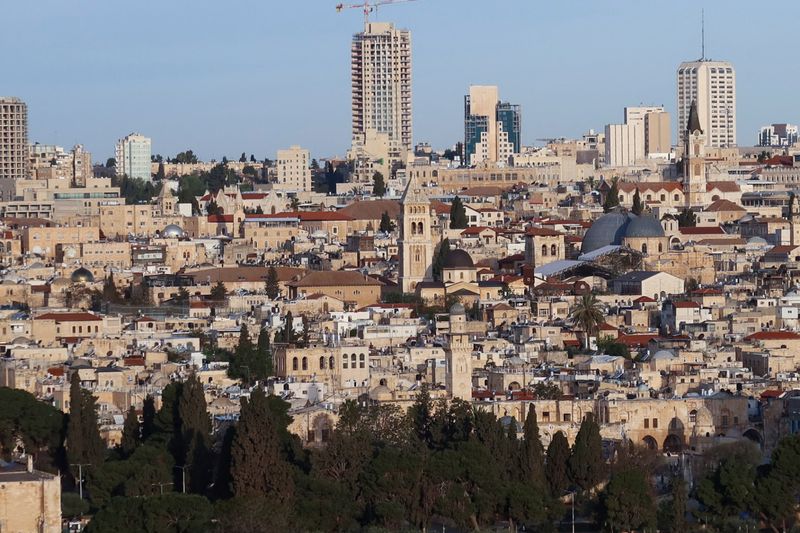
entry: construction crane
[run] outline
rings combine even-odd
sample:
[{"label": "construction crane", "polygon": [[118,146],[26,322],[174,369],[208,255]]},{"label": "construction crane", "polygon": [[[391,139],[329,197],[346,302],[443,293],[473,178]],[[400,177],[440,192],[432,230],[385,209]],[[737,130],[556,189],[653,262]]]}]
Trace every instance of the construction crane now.
[{"label": "construction crane", "polygon": [[362,3],[356,4],[346,4],[340,3],[336,5],[336,11],[340,12],[346,9],[363,9],[365,26],[368,22],[370,13],[377,12],[378,6],[385,5],[415,1],[415,0],[366,0]]}]

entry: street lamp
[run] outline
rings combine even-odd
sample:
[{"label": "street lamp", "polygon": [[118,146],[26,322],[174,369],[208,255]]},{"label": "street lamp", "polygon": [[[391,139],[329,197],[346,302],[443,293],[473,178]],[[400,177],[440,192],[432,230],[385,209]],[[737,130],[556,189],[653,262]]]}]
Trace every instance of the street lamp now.
[{"label": "street lamp", "polygon": [[164,494],[163,487],[166,485],[173,485],[173,483],[171,482],[163,482],[159,483],[153,483],[150,485],[155,486],[159,486],[160,488],[160,494],[162,495]]},{"label": "street lamp", "polygon": [[179,466],[181,465],[175,465],[174,468],[180,469],[182,472],[182,493],[186,494],[186,468],[190,467],[191,465],[186,464],[188,465]]},{"label": "street lamp", "polygon": [[85,466],[91,466],[91,464],[87,463],[82,464],[76,463],[77,464],[72,464],[69,466],[77,466],[79,469],[79,493],[80,499],[83,499],[83,484],[82,467]]}]

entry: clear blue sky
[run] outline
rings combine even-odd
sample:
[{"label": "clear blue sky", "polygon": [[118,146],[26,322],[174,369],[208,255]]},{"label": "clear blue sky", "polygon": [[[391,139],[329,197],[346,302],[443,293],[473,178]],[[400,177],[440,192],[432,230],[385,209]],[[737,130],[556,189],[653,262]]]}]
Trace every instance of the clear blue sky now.
[{"label": "clear blue sky", "polygon": [[[362,14],[357,10],[335,13],[336,0],[140,0],[135,2],[114,0],[5,0],[2,10],[5,19],[0,37],[1,63],[0,94],[22,97],[29,104],[30,140],[67,146],[83,142],[99,161],[112,155],[115,139],[135,130],[153,138],[153,152],[169,155],[190,147],[204,159],[239,156],[242,151],[273,159],[276,149],[298,143],[311,149],[313,158],[345,153],[350,138],[349,47],[352,34],[362,28]],[[737,74],[739,145],[752,145],[758,126],[773,122],[799,122],[796,101],[799,73],[794,62],[800,6],[795,0],[760,5],[743,1],[654,0],[558,1],[518,0],[421,0],[380,8],[378,18],[412,30],[413,64],[414,142],[426,141],[442,149],[463,137],[463,96],[470,84],[497,84],[502,99],[523,105],[523,143],[532,145],[538,137],[577,136],[590,128],[601,129],[605,123],[622,121],[623,106],[644,103],[663,104],[675,115],[675,69],[680,62],[700,56],[700,8],[706,7],[706,57],[733,61]]]}]

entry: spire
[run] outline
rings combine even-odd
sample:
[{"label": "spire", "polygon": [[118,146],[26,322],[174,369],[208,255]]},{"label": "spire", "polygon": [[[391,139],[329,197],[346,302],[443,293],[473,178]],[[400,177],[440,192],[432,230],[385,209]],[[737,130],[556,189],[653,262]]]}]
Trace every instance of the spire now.
[{"label": "spire", "polygon": [[687,127],[687,133],[691,134],[696,131],[699,131],[702,135],[703,131],[701,127],[697,110],[696,101],[693,100],[690,107],[688,122]]},{"label": "spire", "polygon": [[429,200],[422,186],[419,185],[415,176],[412,173],[408,180],[406,188],[401,198],[400,202],[403,206],[408,203],[429,203]]}]

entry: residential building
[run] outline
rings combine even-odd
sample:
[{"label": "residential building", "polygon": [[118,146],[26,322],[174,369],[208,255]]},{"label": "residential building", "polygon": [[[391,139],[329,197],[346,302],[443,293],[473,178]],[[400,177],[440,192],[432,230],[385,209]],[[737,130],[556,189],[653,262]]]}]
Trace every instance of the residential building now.
[{"label": "residential building", "polygon": [[16,97],[0,97],[0,178],[26,179],[29,175],[28,158],[28,119],[26,103]]},{"label": "residential building", "polygon": [[409,30],[395,28],[393,24],[380,22],[367,22],[364,31],[354,35],[351,47],[352,125],[353,146],[367,142],[365,137],[374,133],[386,135],[390,144],[388,157],[398,159],[412,148],[412,93],[411,34]]},{"label": "residential building", "polygon": [[668,112],[663,111],[658,111],[648,112],[644,118],[644,152],[646,157],[655,157],[670,153],[672,147],[671,140],[670,117]]},{"label": "residential building", "polygon": [[758,135],[757,146],[768,147],[788,147],[798,142],[798,126],[785,123],[773,124],[761,128]]},{"label": "residential building", "polygon": [[706,146],[717,147],[727,147],[736,146],[736,98],[735,71],[732,64],[726,61],[712,61],[704,58],[697,61],[681,63],[677,71],[677,101],[679,132],[679,145],[683,145],[686,139],[686,132],[681,127],[688,123],[690,105],[696,102],[701,127],[706,134]]},{"label": "residential building", "polygon": [[638,124],[609,124],[605,126],[605,161],[607,166],[616,167],[629,166],[633,165],[644,156],[644,141],[643,128]]},{"label": "residential building", "polygon": [[115,153],[116,161],[116,173],[119,177],[124,175],[130,178],[139,179],[146,181],[151,181],[151,139],[135,132],[117,141]]},{"label": "residential building", "polygon": [[464,160],[471,166],[484,162],[498,162],[509,163],[511,156],[520,152],[521,138],[521,115],[520,106],[499,101],[497,86],[484,86],[472,85],[464,99],[465,104],[464,125],[465,130],[464,151]]},{"label": "residential building", "polygon": [[309,151],[293,144],[289,149],[278,150],[276,159],[277,173],[277,180],[273,187],[274,189],[297,192],[310,192],[312,188]]}]

